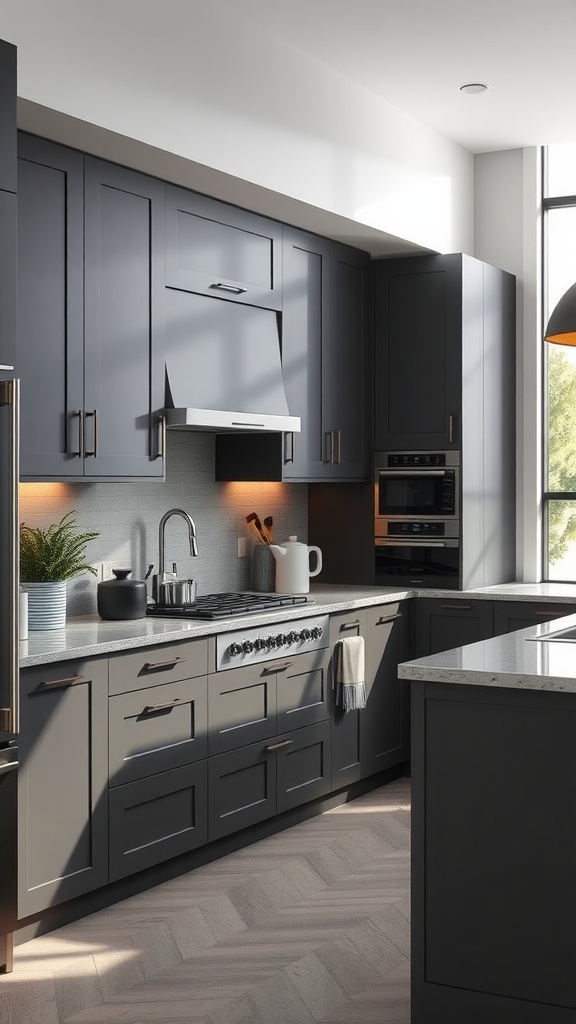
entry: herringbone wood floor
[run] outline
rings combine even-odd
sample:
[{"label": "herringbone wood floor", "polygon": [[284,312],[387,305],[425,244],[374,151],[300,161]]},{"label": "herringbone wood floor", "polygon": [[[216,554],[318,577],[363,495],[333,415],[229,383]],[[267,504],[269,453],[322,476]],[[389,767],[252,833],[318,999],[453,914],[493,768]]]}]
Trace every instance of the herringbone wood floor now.
[{"label": "herringbone wood floor", "polygon": [[0,1024],[282,1024],[372,1024],[409,1024],[409,888],[410,782],[404,777],[340,807],[66,927],[16,947],[14,973],[0,978]]}]

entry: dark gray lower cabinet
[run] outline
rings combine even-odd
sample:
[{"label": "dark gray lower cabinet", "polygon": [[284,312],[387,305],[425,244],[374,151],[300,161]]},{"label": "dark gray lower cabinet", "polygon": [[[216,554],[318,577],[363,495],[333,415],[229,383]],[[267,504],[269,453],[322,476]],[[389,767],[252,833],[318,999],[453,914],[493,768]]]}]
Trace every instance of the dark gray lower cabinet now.
[{"label": "dark gray lower cabinet", "polygon": [[576,790],[576,695],[523,690],[413,682],[412,827],[412,1024],[486,1024],[572,1024],[576,1019],[575,928]]},{"label": "dark gray lower cabinet", "polygon": [[400,662],[408,660],[410,655],[410,633],[409,628],[410,602],[401,602],[366,610],[366,680],[367,692],[365,752],[362,775],[368,776],[408,760],[410,755],[409,686],[403,681],[398,679],[397,667]]},{"label": "dark gray lower cabinet", "polygon": [[541,624],[563,616],[576,613],[576,605],[562,604],[551,604],[531,602],[494,601],[494,636],[500,635],[531,626]]},{"label": "dark gray lower cabinet", "polygon": [[111,786],[134,781],[205,758],[207,753],[207,684],[206,675],[196,679],[189,679],[166,683],[110,697],[109,702],[109,780]]},{"label": "dark gray lower cabinet", "polygon": [[271,817],[276,813],[276,780],[277,764],[275,754],[266,750],[266,744],[259,742],[208,758],[208,801],[209,811],[208,838],[212,841]]},{"label": "dark gray lower cabinet", "polygon": [[19,790],[19,881],[18,914],[21,919],[95,889],[108,881],[107,701],[107,662],[100,660],[68,662],[23,670],[21,676],[21,712]]},{"label": "dark gray lower cabinet", "polygon": [[282,736],[275,737],[268,742],[253,744],[210,758],[208,763],[209,779],[209,841],[215,840],[331,792],[331,722],[327,720]]},{"label": "dark gray lower cabinet", "polygon": [[364,608],[351,613],[330,616],[330,642],[332,652],[337,641],[345,637],[361,635],[365,640],[365,677],[367,704],[365,709],[344,712],[338,705],[338,697],[334,682],[334,668],[331,675],[334,698],[334,708],[332,724],[332,781],[334,790],[409,760],[410,753],[409,732],[409,689],[398,679],[397,665],[410,657],[410,602],[396,603]]},{"label": "dark gray lower cabinet", "polygon": [[486,639],[493,635],[493,602],[489,600],[457,600],[448,598],[417,598],[415,602],[415,657],[423,657]]},{"label": "dark gray lower cabinet", "polygon": [[109,792],[110,826],[110,881],[115,880],[152,866],[162,861],[197,848],[207,842],[207,778],[206,761],[201,761],[117,787]]},{"label": "dark gray lower cabinet", "polygon": [[332,724],[332,773],[333,789],[338,789],[358,781],[362,776],[366,730],[366,716],[362,710],[353,710],[345,712],[338,705],[336,698],[335,669],[333,652],[335,645],[339,639],[352,636],[366,635],[366,610],[362,609],[347,613],[330,615],[330,649],[332,653],[331,668],[331,681],[334,706]]},{"label": "dark gray lower cabinet", "polygon": [[277,814],[329,793],[332,789],[331,770],[331,725],[328,720],[297,731],[285,737],[280,737],[276,740],[277,748]]}]

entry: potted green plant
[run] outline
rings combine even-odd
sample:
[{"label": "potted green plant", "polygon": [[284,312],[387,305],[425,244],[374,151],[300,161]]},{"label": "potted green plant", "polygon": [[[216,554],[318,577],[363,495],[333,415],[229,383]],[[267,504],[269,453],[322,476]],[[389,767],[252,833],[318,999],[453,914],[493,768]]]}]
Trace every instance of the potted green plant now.
[{"label": "potted green plant", "polygon": [[78,532],[74,511],[70,511],[58,522],[45,529],[20,523],[20,579],[23,590],[28,592],[28,625],[30,629],[56,629],[64,627],[66,620],[66,581],[85,572],[97,575],[96,570],[86,562],[85,552],[87,543],[98,536],[98,532]]}]

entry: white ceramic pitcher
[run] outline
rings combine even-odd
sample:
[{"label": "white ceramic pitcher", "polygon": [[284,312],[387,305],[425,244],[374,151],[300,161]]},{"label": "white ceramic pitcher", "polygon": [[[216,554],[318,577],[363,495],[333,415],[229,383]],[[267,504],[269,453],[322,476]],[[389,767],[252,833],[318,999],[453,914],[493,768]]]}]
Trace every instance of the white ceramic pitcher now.
[{"label": "white ceramic pitcher", "polygon": [[[280,545],[271,544],[270,548],[276,561],[275,593],[296,594],[308,593],[310,588],[309,578],[319,574],[322,568],[322,557],[321,550],[315,546],[310,546],[298,541],[296,536],[289,536],[287,541]],[[316,566],[314,570],[310,570],[310,555],[313,551],[316,555]]]}]

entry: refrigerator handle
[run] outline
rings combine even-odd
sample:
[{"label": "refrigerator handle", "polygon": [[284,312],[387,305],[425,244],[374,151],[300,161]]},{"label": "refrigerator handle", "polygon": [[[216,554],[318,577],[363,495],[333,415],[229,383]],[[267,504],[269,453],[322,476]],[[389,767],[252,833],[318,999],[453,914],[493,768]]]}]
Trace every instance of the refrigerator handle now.
[{"label": "refrigerator handle", "polygon": [[6,505],[8,542],[10,555],[8,569],[6,576],[8,615],[8,628],[6,662],[3,668],[7,669],[10,689],[9,708],[0,708],[0,728],[17,734],[19,726],[19,626],[18,622],[19,600],[19,506],[18,494],[19,474],[19,429],[20,381],[16,379],[0,381],[0,404],[10,408],[10,439],[9,443],[10,461],[9,504]]}]

